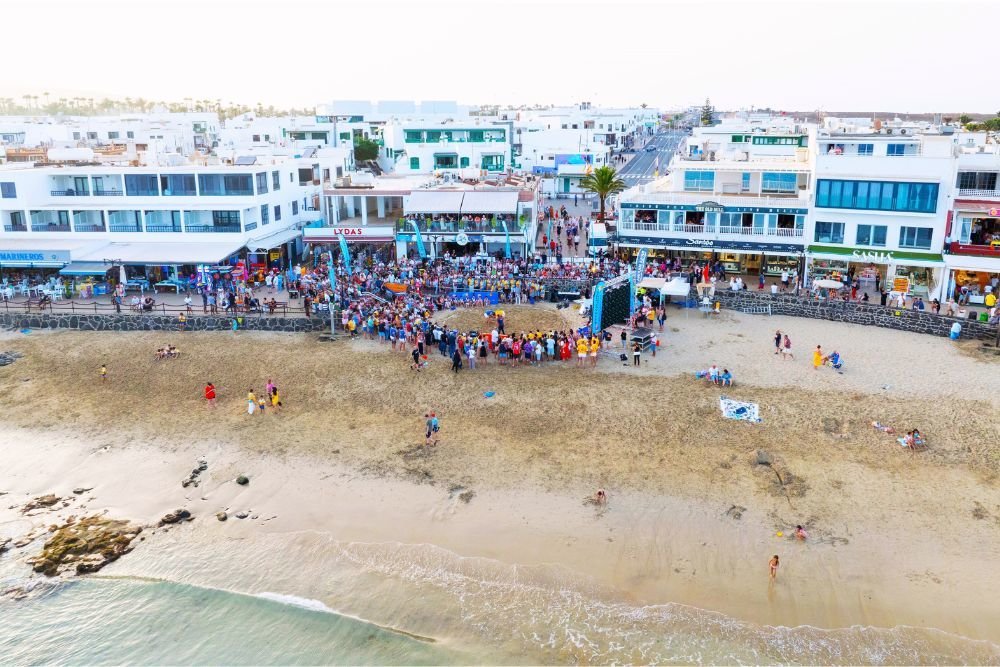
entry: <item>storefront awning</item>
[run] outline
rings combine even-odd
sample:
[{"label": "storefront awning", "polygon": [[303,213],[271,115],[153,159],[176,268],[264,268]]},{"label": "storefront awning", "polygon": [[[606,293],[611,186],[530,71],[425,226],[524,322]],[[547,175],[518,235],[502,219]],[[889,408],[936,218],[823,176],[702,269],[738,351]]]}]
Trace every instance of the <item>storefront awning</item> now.
[{"label": "storefront awning", "polygon": [[866,248],[843,247],[822,245],[809,245],[808,254],[810,258],[826,259],[830,260],[879,264],[891,264],[932,267],[941,266],[945,263],[941,254],[910,251],[888,250],[877,250]]},{"label": "storefront awning", "polygon": [[661,290],[667,282],[665,278],[659,277],[646,277],[636,286],[640,288]]},{"label": "storefront awning", "polygon": [[280,246],[302,235],[301,230],[295,229],[285,229],[248,241],[246,246],[251,252],[260,251],[266,251]]},{"label": "storefront awning", "polygon": [[517,191],[472,191],[464,193],[464,198],[461,209],[463,213],[476,214],[513,214],[517,213],[518,195]]},{"label": "storefront awning", "polygon": [[418,191],[410,194],[404,205],[404,214],[437,214],[441,213],[456,214],[461,212],[463,200],[466,193],[458,191]]},{"label": "storefront awning", "polygon": [[100,261],[98,262],[72,262],[59,271],[60,275],[73,276],[88,276],[103,275],[113,267],[112,264]]},{"label": "storefront awning", "polygon": [[200,243],[194,242],[159,242],[113,242],[89,254],[81,254],[78,259],[85,261],[98,261],[106,258],[113,259],[127,265],[143,265],[147,266],[176,265],[217,264],[243,247],[244,243],[241,239],[225,242]]}]

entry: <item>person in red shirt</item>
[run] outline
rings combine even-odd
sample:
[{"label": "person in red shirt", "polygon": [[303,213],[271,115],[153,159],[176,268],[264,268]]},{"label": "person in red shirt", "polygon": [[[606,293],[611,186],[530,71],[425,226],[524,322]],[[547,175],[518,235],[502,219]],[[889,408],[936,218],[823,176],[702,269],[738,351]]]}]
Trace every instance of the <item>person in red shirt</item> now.
[{"label": "person in red shirt", "polygon": [[206,400],[209,407],[214,407],[216,398],[216,390],[214,384],[208,381],[204,389],[204,396]]}]

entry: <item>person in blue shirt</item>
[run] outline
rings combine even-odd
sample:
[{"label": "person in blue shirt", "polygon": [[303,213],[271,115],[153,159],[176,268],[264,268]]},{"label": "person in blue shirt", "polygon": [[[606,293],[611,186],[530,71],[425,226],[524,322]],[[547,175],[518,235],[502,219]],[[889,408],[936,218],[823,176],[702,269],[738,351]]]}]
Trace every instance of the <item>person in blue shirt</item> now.
[{"label": "person in blue shirt", "polygon": [[721,382],[722,386],[732,386],[732,374],[728,370],[724,368],[719,378]]}]

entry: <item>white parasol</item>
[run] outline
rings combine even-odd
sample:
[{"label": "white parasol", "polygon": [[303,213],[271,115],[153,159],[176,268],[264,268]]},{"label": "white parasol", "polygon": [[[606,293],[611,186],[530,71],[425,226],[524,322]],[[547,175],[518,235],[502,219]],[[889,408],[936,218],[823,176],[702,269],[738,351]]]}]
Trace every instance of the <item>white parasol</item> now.
[{"label": "white parasol", "polygon": [[843,283],[835,280],[827,279],[821,279],[813,282],[813,287],[817,288],[828,289],[839,289],[843,287]]}]

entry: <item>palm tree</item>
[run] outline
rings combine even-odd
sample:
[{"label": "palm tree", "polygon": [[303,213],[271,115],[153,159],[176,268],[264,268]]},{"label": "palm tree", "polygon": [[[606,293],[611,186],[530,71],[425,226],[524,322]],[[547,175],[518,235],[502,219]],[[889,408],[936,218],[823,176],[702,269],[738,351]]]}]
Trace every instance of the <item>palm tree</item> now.
[{"label": "palm tree", "polygon": [[595,193],[599,198],[599,221],[603,222],[605,217],[605,207],[606,199],[609,195],[621,192],[626,189],[626,183],[618,176],[616,168],[606,165],[598,168],[580,180],[580,187],[584,190]]}]

